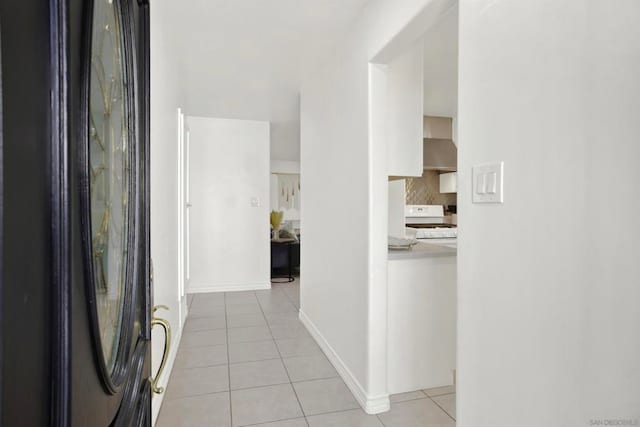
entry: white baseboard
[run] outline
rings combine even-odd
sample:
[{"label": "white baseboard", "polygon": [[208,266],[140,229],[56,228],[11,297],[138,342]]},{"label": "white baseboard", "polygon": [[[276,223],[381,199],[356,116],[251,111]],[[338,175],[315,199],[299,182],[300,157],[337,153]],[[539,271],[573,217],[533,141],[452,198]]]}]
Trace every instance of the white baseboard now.
[{"label": "white baseboard", "polygon": [[302,310],[299,310],[299,318],[304,325],[323,351],[365,412],[368,414],[376,414],[385,412],[390,409],[390,402],[389,395],[369,396],[360,383],[332,347]]},{"label": "white baseboard", "polygon": [[[166,388],[168,384],[169,378],[173,368],[181,338],[182,327],[177,332],[177,334],[172,337],[171,347],[164,372],[159,382],[159,386]],[[166,391],[165,393],[159,394],[152,393],[152,426],[155,426],[163,401]]]},{"label": "white baseboard", "polygon": [[199,293],[229,292],[238,291],[266,290],[271,289],[271,282],[261,282],[259,283],[235,284],[228,284],[194,283],[190,283],[187,292],[192,294]]},{"label": "white baseboard", "polygon": [[[181,323],[180,326],[181,330],[183,329],[186,322],[187,316],[188,318],[189,308],[188,304],[185,300],[185,306],[184,310],[180,310],[181,314],[181,320],[180,318]],[[181,308],[182,306],[182,301],[179,302],[180,306]],[[185,294],[185,299],[187,298]]]}]

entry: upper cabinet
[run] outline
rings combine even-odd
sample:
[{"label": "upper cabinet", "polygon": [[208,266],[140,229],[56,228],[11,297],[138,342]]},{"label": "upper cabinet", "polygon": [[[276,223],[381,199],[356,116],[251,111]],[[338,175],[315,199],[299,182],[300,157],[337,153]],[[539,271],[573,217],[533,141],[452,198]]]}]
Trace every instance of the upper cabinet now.
[{"label": "upper cabinet", "polygon": [[444,173],[439,175],[439,193],[457,193],[457,172],[452,172],[450,173]]},{"label": "upper cabinet", "polygon": [[387,168],[389,176],[421,177],[423,172],[423,77],[423,41],[419,40],[402,53],[387,63],[386,71],[387,111]]}]

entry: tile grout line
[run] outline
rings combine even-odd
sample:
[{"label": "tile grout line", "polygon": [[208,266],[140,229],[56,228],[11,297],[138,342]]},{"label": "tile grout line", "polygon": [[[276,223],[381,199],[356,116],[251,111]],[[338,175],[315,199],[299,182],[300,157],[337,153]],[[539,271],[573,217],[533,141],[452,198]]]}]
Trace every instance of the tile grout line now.
[{"label": "tile grout line", "polygon": [[376,414],[367,414],[358,404],[358,407],[354,408],[345,409],[333,410],[325,412],[321,412],[313,414],[308,415],[308,417],[312,417],[319,416],[335,414],[344,413],[355,411],[359,411],[366,416],[371,416],[378,417],[378,415]]},{"label": "tile grout line", "polygon": [[[341,377],[336,376],[334,377],[330,377],[322,378],[307,380],[302,380],[293,382],[289,380],[288,382],[281,382],[277,383],[260,385],[247,387],[235,388],[230,391],[241,391],[272,387],[274,386],[281,385],[291,384],[293,386],[294,384],[307,383],[337,379]],[[207,395],[210,394],[223,393],[226,391],[224,390],[216,392],[208,392],[200,394],[194,395],[193,396]],[[270,361],[281,360],[283,359],[268,359],[264,362]],[[358,408],[351,408],[345,410],[356,409]],[[421,399],[413,399],[416,400],[423,400]],[[258,363],[263,361],[260,361],[254,363]],[[192,397],[190,396],[183,396],[186,397]],[[247,362],[249,363],[253,363],[255,362]],[[329,412],[335,412],[334,410]],[[285,370],[286,372],[286,365]]]},{"label": "tile grout line", "polygon": [[220,390],[222,391],[207,392],[199,393],[191,395],[187,395],[173,398],[166,401],[175,401],[189,399],[207,396],[222,394],[227,394],[230,392],[225,390]]},{"label": "tile grout line", "polygon": [[[218,365],[213,365],[201,367],[183,368],[175,367],[171,372],[165,388],[165,397],[160,412],[164,408],[165,401],[167,402],[174,401],[196,397],[225,393],[224,389],[223,391],[214,392],[199,394],[183,396],[176,397],[172,399],[167,399],[166,394],[168,388],[170,383],[171,379],[176,372],[184,370],[213,367],[222,366],[225,364],[216,364]],[[221,345],[216,345],[212,346],[190,347],[186,347],[187,349],[196,348],[212,347],[223,346]],[[177,352],[186,348],[181,345],[178,348]],[[189,312],[187,312],[187,317],[185,320],[186,323],[189,319]],[[188,306],[189,308],[195,299],[195,295],[190,305],[189,303]],[[160,418],[160,413],[158,415],[158,421]],[[225,322],[226,324],[226,317]]]},{"label": "tile grout line", "polygon": [[[200,366],[182,367],[174,367],[175,372],[176,371],[187,371],[191,370],[200,369],[210,368],[224,366],[228,364],[229,363],[218,363],[216,364],[212,364]],[[205,347],[200,347],[203,348]]]},{"label": "tile grout line", "polygon": [[304,419],[304,417],[296,417],[294,418],[288,418],[271,421],[265,423],[249,424],[243,425],[237,427],[257,427],[262,426],[266,424],[277,423],[279,423],[287,421],[293,421],[297,420]]},{"label": "tile grout line", "polygon": [[[391,406],[390,411],[392,408],[394,403],[396,404],[421,400],[427,399],[430,400],[441,410],[450,418],[455,422],[456,422],[455,418],[454,418],[436,402],[423,390],[418,390],[418,392],[422,393],[423,397],[411,399],[404,400],[399,402],[390,402]],[[376,414],[376,417],[383,427],[386,427],[386,425],[382,419],[381,419],[379,414]],[[434,396],[432,397],[436,397],[443,396],[451,394],[456,394],[455,393],[447,393],[440,395]]]},{"label": "tile grout line", "polygon": [[[300,417],[289,418],[276,420],[273,422],[285,421],[299,419],[304,419],[305,425],[309,425],[308,420],[296,391],[293,385],[294,383],[284,362],[284,358],[276,342],[271,323],[267,321],[265,311],[261,304],[256,292],[253,293],[257,300],[261,315],[265,321],[265,325],[255,325],[258,326],[266,326],[272,339],[268,340],[260,340],[242,341],[242,343],[272,342],[275,346],[279,358],[273,358],[238,362],[238,364],[251,363],[255,363],[267,360],[280,360],[284,368],[287,375],[288,383],[283,383],[291,386],[302,413]],[[230,360],[230,341],[229,334],[230,330],[228,322],[229,315],[227,304],[228,302],[227,293],[224,293],[224,306],[226,347],[227,355],[228,385],[229,389],[227,392],[230,397],[232,390],[231,381],[230,368],[232,364]],[[177,399],[187,399],[193,397],[220,394],[226,391],[222,391],[199,394],[191,396],[184,396]],[[225,365],[224,363],[201,366],[196,366],[189,368],[181,368],[185,370],[212,367],[221,367]],[[209,347],[218,347],[222,344],[210,345],[190,347],[188,349],[203,350]],[[231,401],[231,397],[229,401],[230,418],[233,426],[233,418]],[[302,380],[297,382],[314,381],[320,381],[327,378],[316,378],[312,380]],[[221,327],[216,329],[207,329],[192,332],[204,332],[216,330],[221,330]],[[295,306],[290,296],[286,294],[288,301]],[[249,387],[237,390],[242,390],[260,388],[260,387]],[[287,326],[286,324],[280,325],[275,323],[275,326]],[[259,424],[249,424],[245,426],[255,426]],[[264,387],[269,387],[276,384],[261,386]],[[278,310],[272,313],[279,313]],[[193,297],[192,304],[195,299]]]},{"label": "tile grout line", "polygon": [[229,400],[230,427],[233,427],[233,416],[232,401],[231,384],[230,361],[229,342],[229,338],[227,312],[227,297],[226,292],[223,295],[224,300],[225,322],[225,329],[227,352],[227,362],[228,380],[228,384],[229,392],[228,390]]},{"label": "tile grout line", "polygon": [[[305,415],[298,417],[274,420],[266,423],[283,421],[316,416],[362,410],[359,406],[354,408],[350,408],[326,411]],[[170,401],[188,399],[198,397],[228,393],[229,391],[222,390],[220,391],[216,391],[183,396],[170,399]],[[231,390],[232,391],[238,391],[253,390],[263,388],[267,388],[279,385],[296,384],[287,382],[288,383],[281,383],[247,387]],[[405,401],[397,403],[409,402],[424,399],[414,399],[412,400]],[[305,382],[316,381],[314,380],[305,381],[299,381],[300,382]],[[264,424],[264,421],[256,424],[259,425]],[[279,359],[271,359],[275,361]],[[329,380],[333,378],[325,378]]]},{"label": "tile grout line", "polygon": [[429,395],[425,393],[426,396],[432,398],[445,396],[453,394],[456,394],[456,392],[451,392],[449,393],[445,393],[434,395]]},{"label": "tile grout line", "polygon": [[[439,404],[431,397],[429,395],[429,399],[441,410],[450,418],[455,422],[457,423],[456,419],[452,416]],[[439,396],[434,396],[437,397]],[[444,396],[443,394],[442,396]]]},{"label": "tile grout line", "polygon": [[[218,330],[222,330],[227,328],[225,327],[217,327],[217,328],[197,329],[194,330],[194,329],[187,330],[185,327],[184,332],[185,333],[206,332],[208,332]],[[200,318],[203,319],[210,319],[208,318]]]},{"label": "tile grout line", "polygon": [[417,401],[418,400],[422,400],[429,399],[429,397],[425,395],[425,396],[414,398],[404,400],[395,402],[391,402],[390,401],[391,405],[400,403]]},{"label": "tile grout line", "polygon": [[284,368],[286,373],[289,380],[289,384],[294,393],[295,396],[304,418],[306,424],[309,426],[308,420],[307,420],[305,411],[301,403],[298,395],[292,382],[287,368],[285,364],[281,353],[279,347],[278,347],[270,325],[266,318],[263,308],[258,299],[258,304],[264,318],[267,323],[267,327],[272,338],[277,351],[280,357],[280,360]]},{"label": "tile grout line", "polygon": [[[296,305],[290,296],[286,291],[287,290],[283,289],[283,292],[287,298],[294,306],[295,307]],[[296,281],[294,278],[294,282],[291,283],[296,283]]]},{"label": "tile grout line", "polygon": [[[165,401],[171,401],[172,399],[167,399],[166,400],[167,395],[167,391],[169,387],[171,380],[171,379],[175,373],[178,369],[173,368],[171,371],[167,380],[167,383],[165,387],[164,393],[165,395],[156,421],[160,419],[160,413],[161,413],[164,406]],[[188,309],[189,309],[195,298],[196,297],[193,297],[191,303],[187,303]],[[176,359],[181,348],[180,344],[178,348],[176,351]],[[185,327],[189,317],[189,311],[187,311],[187,317],[185,320]],[[173,401],[174,400],[181,399],[179,398],[181,397],[173,399]],[[175,365],[175,361],[174,359],[174,363]]]},{"label": "tile grout line", "polygon": [[[229,314],[227,310],[227,293],[224,293],[224,305],[225,327],[228,379],[228,389],[230,418],[231,426],[233,426],[233,418],[231,396],[232,391],[230,369],[231,365],[238,364],[257,363],[265,361],[269,361],[280,360],[285,370],[289,383],[267,384],[262,386],[241,388],[237,390],[245,390],[270,387],[277,385],[290,384],[303,415],[290,418],[286,418],[270,421],[262,421],[258,423],[246,424],[237,427],[251,427],[273,422],[276,423],[297,420],[302,420],[309,427],[309,417],[319,416],[329,414],[345,413],[358,410],[358,408],[349,408],[329,411],[310,414],[306,414],[301,404],[300,399],[293,384],[304,382],[313,382],[326,380],[337,377],[315,378],[293,382],[279,347],[278,346],[272,330],[272,326],[288,326],[286,323],[281,325],[277,324],[272,325],[266,318],[266,313],[259,298],[257,300],[261,315],[265,320],[267,328],[272,340],[259,340],[243,341],[239,344],[248,343],[273,342],[276,348],[278,358],[272,358],[237,362],[232,364],[230,358],[230,348],[229,331],[234,328],[229,328],[228,320]],[[443,393],[433,397],[426,394],[426,392],[419,390],[423,397],[405,400],[403,402],[420,400],[425,398],[429,399],[450,418],[455,421],[453,417],[432,398],[454,394],[456,393]],[[218,392],[213,392],[191,396],[186,396],[176,399],[187,399],[193,397],[220,394],[226,392],[223,390]],[[224,363],[211,365],[182,368],[186,370],[191,369],[213,367],[222,367]],[[380,426],[385,427],[386,425],[377,413],[375,416]],[[208,347],[219,347],[220,345],[191,347],[194,349],[203,350]],[[284,292],[288,300],[295,306],[295,304],[288,293]],[[287,358],[301,358],[313,356],[301,355],[303,356],[290,356]],[[284,338],[281,340],[295,340],[300,337]],[[258,293],[254,291],[254,297]],[[269,312],[276,314],[281,312]]]},{"label": "tile grout line", "polygon": [[[289,382],[280,382],[276,383],[263,385],[246,387],[238,388],[233,389],[232,391],[241,391],[252,390],[256,389],[265,388],[283,385],[292,384]],[[279,360],[277,359],[271,359],[274,360]]]},{"label": "tile grout line", "polygon": [[[279,360],[282,358],[278,357],[270,357],[268,358],[255,360],[251,360],[236,362],[230,363],[230,365],[237,365],[253,363],[267,362],[268,361]],[[268,341],[258,341],[261,342],[270,342]],[[243,344],[245,343],[240,343]]]}]

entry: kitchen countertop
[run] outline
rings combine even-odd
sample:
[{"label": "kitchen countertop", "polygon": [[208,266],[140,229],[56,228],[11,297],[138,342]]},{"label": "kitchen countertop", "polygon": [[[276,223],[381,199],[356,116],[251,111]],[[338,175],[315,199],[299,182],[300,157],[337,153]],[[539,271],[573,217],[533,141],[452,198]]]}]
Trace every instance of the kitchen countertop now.
[{"label": "kitchen countertop", "polygon": [[403,259],[426,258],[430,257],[453,256],[457,256],[457,250],[454,248],[421,242],[419,242],[409,250],[400,250],[388,249],[388,259],[391,260]]}]

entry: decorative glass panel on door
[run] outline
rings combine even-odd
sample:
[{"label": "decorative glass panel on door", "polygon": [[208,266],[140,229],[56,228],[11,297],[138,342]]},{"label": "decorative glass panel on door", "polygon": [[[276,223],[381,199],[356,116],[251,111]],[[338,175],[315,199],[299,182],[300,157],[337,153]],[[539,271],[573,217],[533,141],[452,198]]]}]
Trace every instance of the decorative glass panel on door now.
[{"label": "decorative glass panel on door", "polygon": [[126,72],[123,53],[124,47],[120,17],[113,0],[94,0],[89,97],[89,171],[91,243],[93,274],[93,285],[95,289],[95,307],[104,362],[109,373],[113,372],[118,354],[123,315],[128,263],[129,232],[131,217],[131,149],[127,116],[128,108],[126,101]]}]

